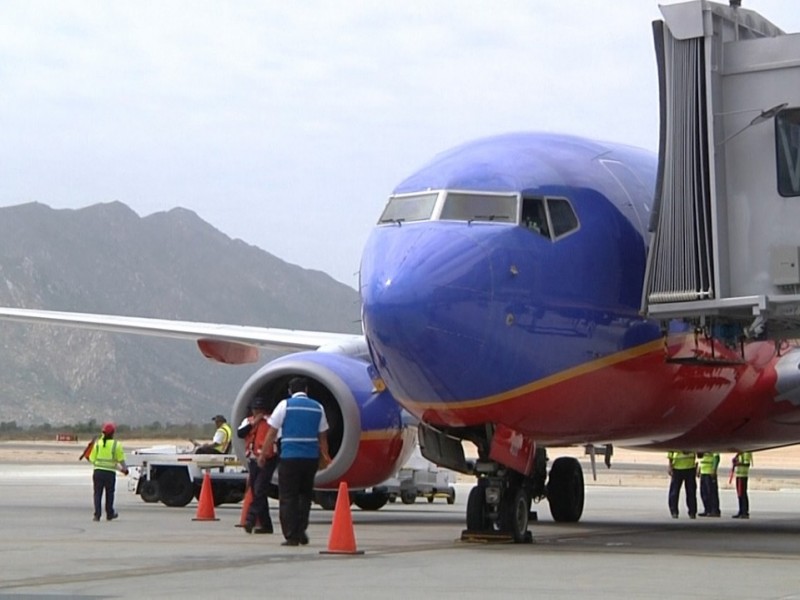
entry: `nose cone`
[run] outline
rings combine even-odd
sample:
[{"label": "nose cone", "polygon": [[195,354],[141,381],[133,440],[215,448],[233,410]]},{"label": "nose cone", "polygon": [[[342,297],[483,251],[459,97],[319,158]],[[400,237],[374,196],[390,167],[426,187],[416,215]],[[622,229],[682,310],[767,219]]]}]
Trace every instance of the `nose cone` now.
[{"label": "nose cone", "polygon": [[397,398],[424,402],[439,399],[463,399],[465,393],[480,394],[480,389],[468,389],[485,349],[491,315],[491,268],[489,255],[475,231],[463,225],[440,224],[383,227],[376,229],[368,242],[361,268],[364,328],[380,372]]}]

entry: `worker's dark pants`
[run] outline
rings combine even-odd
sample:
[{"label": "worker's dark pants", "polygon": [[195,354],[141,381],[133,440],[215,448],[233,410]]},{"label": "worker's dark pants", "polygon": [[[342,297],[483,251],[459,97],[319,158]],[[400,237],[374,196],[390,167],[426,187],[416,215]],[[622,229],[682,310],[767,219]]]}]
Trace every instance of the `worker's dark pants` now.
[{"label": "worker's dark pants", "polygon": [[279,509],[282,532],[286,540],[301,541],[308,526],[309,516],[313,493],[313,485],[319,461],[317,458],[312,459],[300,458],[281,458],[279,472]]},{"label": "worker's dark pants", "polygon": [[749,508],[748,485],[748,477],[736,477],[736,486],[739,508],[738,514],[741,516],[749,516]]},{"label": "worker's dark pants", "polygon": [[262,528],[272,530],[273,526],[269,511],[268,494],[269,486],[278,462],[278,456],[268,459],[263,468],[259,466],[256,459],[249,459],[248,464],[248,482],[252,495],[252,500],[244,524],[252,526],[257,524]]},{"label": "worker's dark pants", "polygon": [[105,507],[107,518],[113,518],[115,513],[114,508],[114,503],[116,476],[116,472],[99,469],[94,469],[93,474],[94,500],[94,516],[100,518],[102,511],[102,499],[104,491],[105,493]]},{"label": "worker's dark pants", "polygon": [[697,512],[697,499],[696,495],[697,489],[696,474],[695,467],[688,469],[673,469],[668,494],[668,502],[670,513],[674,515],[678,514],[678,506],[681,487],[683,484],[686,494],[686,503],[689,516],[694,516]]},{"label": "worker's dark pants", "polygon": [[701,497],[704,507],[704,512],[708,515],[720,515],[718,484],[716,475],[706,474],[702,474],[700,478],[700,491]]}]

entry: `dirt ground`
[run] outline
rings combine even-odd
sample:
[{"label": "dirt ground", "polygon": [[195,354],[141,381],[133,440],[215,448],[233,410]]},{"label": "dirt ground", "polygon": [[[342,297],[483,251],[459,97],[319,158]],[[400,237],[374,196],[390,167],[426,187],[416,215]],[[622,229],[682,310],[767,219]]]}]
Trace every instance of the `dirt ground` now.
[{"label": "dirt ground", "polygon": [[[606,468],[600,455],[597,459],[597,481],[593,480],[588,458],[584,454],[583,448],[552,449],[548,453],[552,459],[561,456],[573,456],[581,460],[587,485],[660,487],[668,484],[666,455],[662,452],[645,452],[614,448],[611,470]],[[750,488],[757,489],[800,488],[800,445],[754,453],[754,464],[751,471]],[[77,464],[87,441],[71,442],[44,441],[0,441],[0,464]],[[137,440],[122,440],[126,452],[156,445],[177,445],[186,449],[192,448],[188,440]],[[719,471],[721,488],[727,487],[732,454],[723,454]],[[459,475],[457,481],[471,482],[472,478]]]}]

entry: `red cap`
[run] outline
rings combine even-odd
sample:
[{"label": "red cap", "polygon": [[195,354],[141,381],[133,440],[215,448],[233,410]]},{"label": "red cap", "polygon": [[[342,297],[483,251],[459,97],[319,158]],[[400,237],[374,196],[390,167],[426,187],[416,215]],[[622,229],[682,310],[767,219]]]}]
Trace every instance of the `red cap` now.
[{"label": "red cap", "polygon": [[114,433],[116,428],[114,423],[112,422],[108,422],[103,425],[102,429],[102,433],[105,434],[112,434]]}]

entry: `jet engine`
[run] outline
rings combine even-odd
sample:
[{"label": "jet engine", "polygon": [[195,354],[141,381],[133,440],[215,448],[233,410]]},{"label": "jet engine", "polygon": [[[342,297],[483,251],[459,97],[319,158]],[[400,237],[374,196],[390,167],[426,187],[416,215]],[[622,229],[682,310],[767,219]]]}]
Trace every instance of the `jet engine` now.
[{"label": "jet engine", "polygon": [[[235,429],[247,415],[250,402],[258,395],[268,401],[271,410],[279,401],[288,397],[288,381],[296,376],[305,376],[309,381],[309,396],[323,404],[329,425],[328,438],[332,462],[316,476],[315,489],[336,489],[340,481],[346,481],[350,489],[364,489],[380,483],[394,475],[410,456],[415,442],[415,431],[404,422],[402,409],[388,391],[378,391],[371,376],[372,368],[366,361],[343,354],[318,351],[307,351],[284,356],[268,363],[247,380],[235,400],[232,411],[232,425]],[[240,460],[244,460],[244,441],[234,436],[234,450]]]}]

